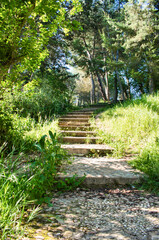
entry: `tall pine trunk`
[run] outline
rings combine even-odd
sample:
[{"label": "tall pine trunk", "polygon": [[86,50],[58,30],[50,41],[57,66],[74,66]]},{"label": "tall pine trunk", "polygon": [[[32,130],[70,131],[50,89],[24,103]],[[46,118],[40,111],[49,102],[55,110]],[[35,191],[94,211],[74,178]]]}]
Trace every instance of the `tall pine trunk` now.
[{"label": "tall pine trunk", "polygon": [[90,101],[91,99],[91,104],[94,104],[95,102],[95,84],[94,80],[93,75],[94,74],[90,73],[91,82],[92,84],[92,88],[90,92],[91,92],[90,96],[91,94]]},{"label": "tall pine trunk", "polygon": [[99,73],[98,72],[97,70],[96,72],[97,78],[101,92],[102,96],[104,101],[108,100],[107,99],[104,87],[103,86],[102,80]]},{"label": "tall pine trunk", "polygon": [[[125,100],[124,92],[121,80],[119,76],[118,70],[116,68],[116,73],[117,81],[119,84],[120,89],[122,98],[122,100]],[[119,50],[117,50],[116,55],[116,62],[118,62],[119,56]]]},{"label": "tall pine trunk", "polygon": [[108,72],[105,72],[105,89],[107,100],[110,101],[109,87],[108,74]]},{"label": "tall pine trunk", "polygon": [[115,71],[114,85],[114,101],[116,104],[118,95],[117,82],[117,74]]},{"label": "tall pine trunk", "polygon": [[[130,82],[129,82],[129,78],[127,76],[125,76],[126,77],[126,81],[127,81],[127,93],[129,93],[127,94],[129,99],[131,99]],[[126,75],[126,74],[125,74]]]}]

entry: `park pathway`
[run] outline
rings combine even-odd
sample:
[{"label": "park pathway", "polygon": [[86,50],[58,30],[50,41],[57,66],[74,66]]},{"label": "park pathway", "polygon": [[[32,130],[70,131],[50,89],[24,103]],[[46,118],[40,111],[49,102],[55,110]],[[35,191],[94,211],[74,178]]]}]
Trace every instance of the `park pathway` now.
[{"label": "park pathway", "polygon": [[[73,192],[54,193],[51,200],[52,206],[45,205],[38,216],[27,229],[26,237],[21,240],[111,240],[159,240],[159,197],[135,189],[132,185],[135,181],[141,180],[141,173],[135,171],[128,165],[126,159],[115,159],[111,157],[113,149],[103,144],[100,138],[96,136],[97,129],[92,129],[89,120],[96,109],[95,107],[67,114],[59,119],[59,125],[61,129],[62,139],[63,142],[62,147],[68,150],[69,153],[74,155],[72,164],[65,167],[65,173],[59,175],[59,179],[71,178],[75,173],[79,178],[86,174],[86,177],[83,183],[83,187],[77,188]],[[132,187],[125,186],[130,183]],[[30,234],[28,236],[28,230]]]},{"label": "park pathway", "polygon": [[142,176],[142,174],[135,170],[130,167],[127,162],[126,158],[119,159],[115,159],[111,157],[114,149],[102,143],[102,139],[96,136],[97,129],[92,129],[91,126],[90,119],[95,111],[102,106],[93,107],[70,113],[64,116],[59,119],[59,125],[61,129],[62,139],[63,144],[62,148],[66,149],[68,152],[74,156],[73,161],[71,165],[65,167],[65,174],[60,174],[59,178],[61,179],[74,177],[72,176],[76,174],[78,179],[79,178],[86,175],[83,185],[88,188],[95,189],[99,189],[107,187],[113,187],[127,185],[132,184],[135,182],[139,182]]}]

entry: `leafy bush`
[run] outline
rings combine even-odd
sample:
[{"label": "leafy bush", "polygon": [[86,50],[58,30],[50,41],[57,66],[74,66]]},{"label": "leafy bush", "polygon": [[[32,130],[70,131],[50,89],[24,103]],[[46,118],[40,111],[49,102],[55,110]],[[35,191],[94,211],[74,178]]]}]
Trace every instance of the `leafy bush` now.
[{"label": "leafy bush", "polygon": [[46,193],[46,191],[48,191],[52,190],[55,186],[56,180],[55,182],[55,177],[62,163],[67,160],[67,155],[65,150],[63,150],[58,142],[56,135],[56,133],[53,134],[50,130],[49,133],[49,139],[46,134],[42,136],[39,142],[35,144],[35,148],[37,149],[40,154],[39,156],[34,159],[30,166],[31,171],[30,174],[34,176],[30,182],[31,186],[30,195],[33,198],[39,199],[44,197]]},{"label": "leafy bush", "polygon": [[15,148],[18,149],[19,149],[22,144],[23,141],[22,136],[18,129],[15,129],[14,127],[13,120],[13,116],[6,113],[1,110],[0,113],[0,146],[2,146],[5,142],[6,150],[7,152],[12,150],[12,148],[13,144]]},{"label": "leafy bush", "polygon": [[59,114],[66,110],[67,106],[68,108],[68,103],[66,97],[63,95],[58,96],[49,94],[49,93],[42,90],[38,90],[37,92],[36,88],[34,93],[22,92],[18,93],[14,98],[14,105],[15,109],[18,109],[19,115],[23,117],[27,117],[28,115],[35,119],[37,122],[40,116],[43,120],[55,114]]}]

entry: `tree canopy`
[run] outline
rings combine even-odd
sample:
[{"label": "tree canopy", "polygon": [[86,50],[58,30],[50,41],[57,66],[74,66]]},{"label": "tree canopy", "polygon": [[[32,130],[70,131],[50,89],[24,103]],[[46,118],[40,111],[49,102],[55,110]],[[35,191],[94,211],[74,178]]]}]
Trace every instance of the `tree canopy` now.
[{"label": "tree canopy", "polygon": [[[32,73],[35,70],[40,67],[42,61],[47,57],[48,53],[47,45],[49,38],[56,34],[57,31],[60,27],[65,32],[67,32],[74,27],[76,27],[76,24],[71,22],[68,16],[70,16],[76,13],[81,9],[80,4],[77,0],[69,1],[65,2],[64,0],[32,0],[28,1],[22,0],[2,0],[0,4],[0,75],[0,79],[2,86],[11,78],[11,81],[14,82],[18,81],[18,75],[26,70]],[[67,22],[66,19],[66,14],[67,16]]]},{"label": "tree canopy", "polygon": [[[159,16],[158,5],[155,0],[125,1],[112,0],[108,1],[92,0],[85,0],[81,1],[77,0],[29,0],[2,0],[0,4],[0,76],[1,94],[9,86],[13,87],[16,83],[24,84],[33,79],[36,74],[42,78],[51,75],[55,76],[58,72],[63,74],[63,79],[69,77],[66,73],[68,64],[83,69],[87,78],[88,76],[91,82],[90,97],[91,102],[97,101],[98,92],[100,92],[104,101],[130,98],[133,93],[153,93],[159,89],[158,77],[159,73],[158,54],[158,26]],[[39,75],[40,70],[41,76]]]}]

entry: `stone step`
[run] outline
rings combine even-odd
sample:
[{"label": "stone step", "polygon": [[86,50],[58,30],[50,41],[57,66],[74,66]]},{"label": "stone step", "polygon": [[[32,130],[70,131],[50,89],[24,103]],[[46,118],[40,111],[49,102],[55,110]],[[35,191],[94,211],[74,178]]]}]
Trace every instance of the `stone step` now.
[{"label": "stone step", "polygon": [[100,189],[104,188],[105,189],[108,187],[112,188],[117,187],[122,187],[125,185],[129,185],[138,182],[138,183],[142,181],[144,175],[140,172],[136,170],[135,170],[127,163],[126,159],[118,159],[102,157],[95,158],[81,157],[74,157],[74,158],[71,165],[68,165],[64,167],[64,172],[66,173],[60,173],[58,177],[58,179],[62,180],[71,178],[76,174],[78,179],[82,178],[85,174],[85,178],[82,184],[84,188],[85,187],[92,189]]},{"label": "stone step", "polygon": [[113,148],[107,146],[103,144],[65,144],[67,145],[62,144],[61,147],[66,150],[67,150],[69,154],[80,155],[85,155],[92,154],[96,153],[100,155],[104,155],[111,154],[113,152]]},{"label": "stone step", "polygon": [[75,118],[61,118],[60,117],[59,122],[65,122],[72,123],[77,122],[75,123],[80,122],[80,123],[83,122],[88,123],[89,119],[87,118],[79,118],[81,119]]},{"label": "stone step", "polygon": [[89,143],[94,144],[100,141],[102,139],[98,137],[83,137],[65,136],[67,137],[62,137],[61,139],[63,143],[78,144],[83,144],[87,143],[87,144]]},{"label": "stone step", "polygon": [[[103,107],[99,106],[97,106],[91,107],[93,106],[85,108],[79,110],[79,111],[90,112],[92,111],[93,112],[98,109]],[[77,110],[77,112],[78,112],[78,111]]]},{"label": "stone step", "polygon": [[86,122],[88,123],[83,122],[79,122],[75,121],[77,122],[59,122],[58,124],[61,128],[61,126],[64,127],[71,126],[69,127],[77,126],[81,126],[81,127],[85,126],[90,127],[90,123]]},{"label": "stone step", "polygon": [[80,111],[82,112],[70,112],[69,115],[79,115],[90,116],[95,112],[91,111],[93,112],[86,112]]},{"label": "stone step", "polygon": [[110,103],[99,103],[97,104],[93,104],[89,107],[102,108],[110,105]]},{"label": "stone step", "polygon": [[61,125],[60,128],[61,130],[65,130],[70,131],[70,130],[81,131],[88,131],[92,129],[90,126],[86,126],[74,125]]},{"label": "stone step", "polygon": [[75,131],[61,131],[61,134],[64,136],[74,136],[83,137],[90,136],[94,136],[97,134],[93,131],[77,131],[73,130]]},{"label": "stone step", "polygon": [[74,118],[83,119],[89,119],[90,117],[90,115],[76,114],[71,114],[73,115],[69,114],[64,116],[63,115],[60,119]]}]

